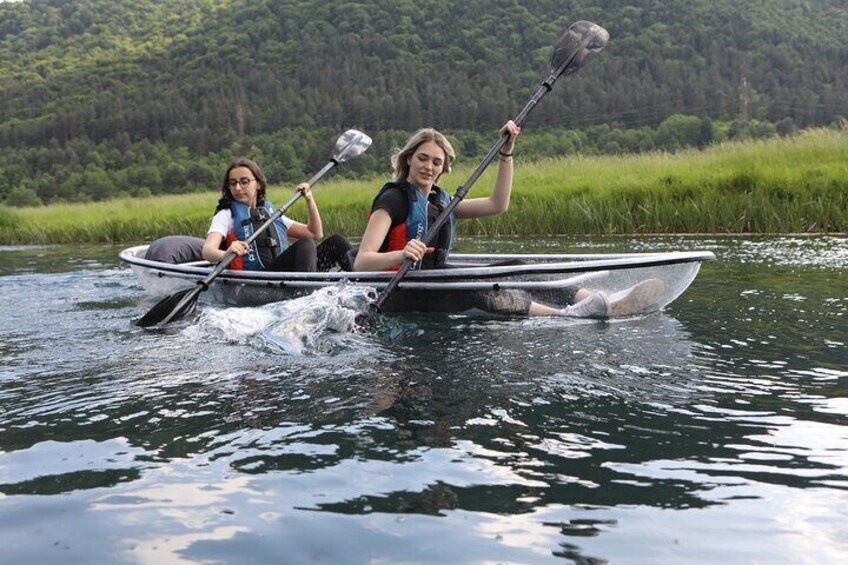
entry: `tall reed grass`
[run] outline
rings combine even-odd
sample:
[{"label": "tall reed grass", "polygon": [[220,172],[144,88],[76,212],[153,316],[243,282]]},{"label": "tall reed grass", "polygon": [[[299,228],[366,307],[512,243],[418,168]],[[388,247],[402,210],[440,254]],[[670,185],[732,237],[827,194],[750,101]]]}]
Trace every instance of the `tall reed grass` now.
[{"label": "tall reed grass", "polygon": [[[586,158],[580,156],[530,163],[531,156],[518,156],[511,209],[500,216],[460,223],[460,233],[494,235],[587,234],[848,232],[848,132],[815,128],[794,137],[722,144],[698,151]],[[67,204],[18,209],[0,208],[0,244],[35,244],[89,242],[147,242],[171,233],[204,236],[217,200],[216,192],[198,194],[162,196],[84,204]],[[364,229],[372,198],[386,178],[353,181],[330,179],[314,188],[326,231],[358,238]],[[451,174],[438,183],[451,193],[466,180],[476,163],[459,164]],[[495,165],[480,178],[467,197],[488,196],[495,178]],[[278,204],[289,198],[293,187],[270,187],[268,196]],[[305,221],[305,205],[299,201],[287,215]]]}]

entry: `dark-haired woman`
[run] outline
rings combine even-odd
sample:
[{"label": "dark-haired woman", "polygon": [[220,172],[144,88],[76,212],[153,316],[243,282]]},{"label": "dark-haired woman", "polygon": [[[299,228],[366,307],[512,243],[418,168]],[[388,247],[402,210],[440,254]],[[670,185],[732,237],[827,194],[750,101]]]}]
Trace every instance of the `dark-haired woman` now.
[{"label": "dark-haired woman", "polygon": [[[239,270],[303,272],[327,271],[335,269],[351,270],[348,254],[352,247],[343,236],[333,235],[316,247],[315,241],[323,237],[322,221],[309,184],[303,183],[297,186],[307,203],[307,223],[296,222],[284,215],[248,245],[246,241],[276,210],[266,198],[266,177],[257,163],[248,159],[238,159],[229,166],[224,176],[220,200],[206,237],[202,252],[203,258],[211,262],[218,262],[230,251],[239,256],[231,262],[229,268]],[[289,238],[297,240],[290,243]]]}]

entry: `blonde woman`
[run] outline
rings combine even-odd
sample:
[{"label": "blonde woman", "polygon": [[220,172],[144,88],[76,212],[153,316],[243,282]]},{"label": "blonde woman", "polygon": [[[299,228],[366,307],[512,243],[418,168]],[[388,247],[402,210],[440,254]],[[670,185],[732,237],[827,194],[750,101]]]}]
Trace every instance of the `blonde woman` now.
[{"label": "blonde woman", "polygon": [[[470,219],[497,215],[508,211],[513,183],[513,155],[520,128],[512,121],[508,121],[498,133],[509,136],[499,152],[498,172],[492,193],[489,197],[465,199],[458,204],[429,247],[421,241],[428,229],[449,203],[452,197],[436,184],[442,175],[449,173],[456,156],[450,143],[442,133],[430,128],[420,130],[412,136],[401,150],[391,158],[395,179],[385,184],[374,199],[369,218],[354,264],[354,271],[396,270],[407,259],[414,262],[413,269],[449,268],[447,261],[452,246],[457,220]],[[571,289],[568,307],[562,309],[550,307],[533,301],[527,292],[506,290],[468,294],[468,308],[476,308],[495,313],[514,315],[562,315],[599,318],[632,314],[645,309],[645,305],[663,289],[661,281],[653,279],[613,295],[578,287]]]}]

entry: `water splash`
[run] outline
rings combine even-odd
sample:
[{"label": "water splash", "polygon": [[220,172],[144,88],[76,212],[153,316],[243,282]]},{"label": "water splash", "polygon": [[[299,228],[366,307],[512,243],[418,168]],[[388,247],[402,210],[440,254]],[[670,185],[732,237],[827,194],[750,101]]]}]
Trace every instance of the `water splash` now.
[{"label": "water splash", "polygon": [[230,308],[208,308],[203,311],[195,324],[182,332],[192,338],[214,335],[225,341],[242,344],[261,344],[269,349],[295,355],[315,353],[326,354],[345,346],[347,339],[358,331],[356,319],[367,312],[371,304],[376,298],[376,292],[374,288],[347,284],[341,284],[320,289],[306,296],[256,307]]}]

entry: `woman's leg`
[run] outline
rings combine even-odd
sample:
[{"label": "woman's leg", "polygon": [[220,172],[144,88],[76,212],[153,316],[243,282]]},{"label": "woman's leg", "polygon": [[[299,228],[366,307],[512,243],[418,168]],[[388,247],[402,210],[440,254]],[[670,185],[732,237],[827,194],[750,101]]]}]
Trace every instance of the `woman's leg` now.
[{"label": "woman's leg", "polygon": [[529,309],[527,313],[530,316],[559,316],[564,314],[562,309],[553,308],[536,302],[531,302]]},{"label": "woman's leg", "polygon": [[[480,309],[491,313],[516,316],[553,316],[568,315],[567,309],[552,307],[533,300],[531,295],[525,291],[513,289],[505,289],[474,294],[474,306]],[[567,287],[561,290],[565,295],[565,303],[570,305],[581,302],[593,293],[585,288]]]},{"label": "woman's leg", "polygon": [[344,271],[353,271],[352,266],[350,262],[349,253],[354,248],[345,238],[339,235],[332,235],[320,243],[317,247],[317,271],[326,272],[338,267]]},{"label": "woman's leg", "polygon": [[317,254],[314,240],[307,238],[301,238],[292,244],[279,256],[278,256],[265,271],[284,272],[313,272],[317,271]]},{"label": "woman's leg", "polygon": [[532,307],[533,303],[530,294],[522,290],[512,289],[501,289],[501,290],[482,292],[473,292],[470,296],[473,306],[490,313],[511,316],[526,316],[532,312]]}]

